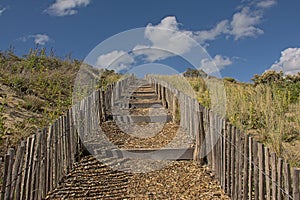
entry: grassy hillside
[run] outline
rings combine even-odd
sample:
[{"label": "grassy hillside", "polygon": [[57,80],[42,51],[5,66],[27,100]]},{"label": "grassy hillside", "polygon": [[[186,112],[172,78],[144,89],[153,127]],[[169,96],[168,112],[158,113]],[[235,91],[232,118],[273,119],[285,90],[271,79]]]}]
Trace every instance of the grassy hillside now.
[{"label": "grassy hillside", "polygon": [[[189,70],[184,77],[177,76],[173,77],[159,76],[160,78],[171,83],[181,91],[189,90],[185,93],[192,94],[186,81],[191,85],[195,95],[201,104],[211,108],[213,103],[211,95],[219,94],[222,99],[222,89],[226,95],[226,116],[232,124],[249,134],[253,135],[256,139],[266,144],[273,151],[289,160],[293,166],[300,166],[300,86],[300,73],[296,75],[283,76],[283,74],[272,71],[267,72],[261,75],[255,75],[253,79],[254,84],[246,83],[241,83],[231,78],[218,79],[213,77],[207,78],[201,78],[201,74]],[[212,93],[208,88],[214,88],[217,92]]]},{"label": "grassy hillside", "polygon": [[[31,50],[26,56],[19,57],[10,52],[0,52],[0,133],[1,155],[5,154],[6,148],[4,147],[13,145],[22,138],[24,138],[33,133],[39,128],[47,126],[71,106],[74,81],[82,63],[78,60],[62,59],[51,55],[47,55],[44,49]],[[120,76],[108,70],[95,75],[102,75],[98,80],[98,87],[102,86],[117,80]],[[95,73],[94,69],[90,68]]]}]

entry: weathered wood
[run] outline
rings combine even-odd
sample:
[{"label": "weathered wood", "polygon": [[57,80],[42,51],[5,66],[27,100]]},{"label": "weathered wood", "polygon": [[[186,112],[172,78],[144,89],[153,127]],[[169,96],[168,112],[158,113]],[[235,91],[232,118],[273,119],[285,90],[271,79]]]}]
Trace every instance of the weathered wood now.
[{"label": "weathered wood", "polygon": [[253,166],[254,166],[253,170],[254,186],[254,198],[255,200],[259,200],[259,176],[258,155],[258,144],[256,140],[253,140],[253,144],[252,148],[253,154]]},{"label": "weathered wood", "polygon": [[226,165],[226,185],[225,192],[228,194],[232,193],[231,192],[231,160],[231,127],[229,123],[226,123],[226,128],[227,126],[226,133],[226,139],[227,137],[226,144],[226,158],[227,156]]},{"label": "weathered wood", "polygon": [[39,192],[38,199],[43,199],[41,198],[45,197],[47,191],[46,188],[46,184],[47,162],[47,130],[48,129],[44,128],[41,134],[41,138],[40,155],[40,166],[39,183],[38,181],[39,188]]},{"label": "weathered wood", "polygon": [[271,168],[272,172],[271,170],[272,176],[272,198],[273,200],[277,200],[277,160],[276,155],[275,153],[271,153]]},{"label": "weathered wood", "polygon": [[115,158],[128,158],[141,159],[162,160],[192,160],[193,156],[194,148],[190,148],[186,149],[187,148],[176,148],[172,149],[124,149],[108,150],[106,151],[107,155],[111,155]]},{"label": "weathered wood", "polygon": [[20,145],[18,145],[17,152],[15,158],[15,160],[13,166],[12,174],[11,189],[10,199],[14,199],[16,189],[17,179],[18,179],[20,175],[19,176],[20,170],[20,166],[23,159],[22,157],[24,152],[25,145],[23,141],[22,141]]},{"label": "weathered wood", "polygon": [[194,118],[196,118],[193,120],[198,121],[198,127],[195,127],[195,148],[193,156],[193,160],[197,162],[198,164],[200,160],[200,152],[201,142],[200,137],[201,139],[200,133],[201,135],[200,129],[201,129],[199,125],[201,124],[200,120],[201,116],[200,118],[201,113],[199,112],[195,112]]},{"label": "weathered wood", "polygon": [[249,140],[249,178],[248,182],[249,190],[249,199],[252,199],[253,195],[253,179],[254,181],[253,176],[253,139],[250,135]]},{"label": "weathered wood", "polygon": [[283,195],[282,190],[283,192],[283,183],[282,185],[283,178],[282,180],[283,176],[282,170],[283,166],[283,159],[281,158],[278,159],[277,168],[277,186],[278,184],[277,190],[278,188],[277,193],[277,197],[278,199],[282,199]]},{"label": "weathered wood", "polygon": [[231,193],[231,198],[235,199],[235,186],[236,182],[235,177],[236,177],[235,170],[236,169],[235,166],[236,166],[235,155],[236,152],[235,151],[236,140],[235,133],[235,127],[232,127],[231,130],[231,147],[230,145],[231,151],[231,158],[230,156],[231,162],[231,191],[230,195]]},{"label": "weathered wood", "polygon": [[7,181],[6,186],[5,199],[8,200],[10,199],[11,194],[12,190],[11,192],[12,181],[13,183],[12,177],[13,167],[15,156],[15,150],[14,148],[10,148],[8,151],[9,159],[9,163],[7,173]]},{"label": "weathered wood", "polygon": [[58,174],[59,164],[59,156],[58,151],[59,153],[58,144],[58,120],[56,120],[53,125],[54,125],[53,143],[52,141],[53,145],[54,143],[53,148],[53,153],[52,151],[53,162],[54,176],[53,183],[53,188],[55,188],[58,184],[58,180],[59,172]]},{"label": "weathered wood", "polygon": [[284,189],[285,187],[284,192],[285,192],[284,197],[285,200],[291,200],[291,177],[290,166],[288,162],[287,164],[286,160],[283,165],[283,169],[284,181]]},{"label": "weathered wood", "polygon": [[20,193],[20,199],[26,199],[26,192],[28,187],[26,183],[28,178],[28,170],[30,154],[31,143],[32,141],[32,137],[28,137],[27,139],[26,146],[24,162],[23,176],[22,178],[21,185],[22,185]]},{"label": "weathered wood", "polygon": [[270,183],[271,178],[269,177],[271,177],[270,168],[270,155],[269,150],[266,146],[265,149],[265,172],[266,188],[266,198],[267,200],[271,200],[271,181]]},{"label": "weathered wood", "polygon": [[235,139],[236,137],[235,142],[235,156],[234,154],[235,158],[235,180],[234,197],[235,199],[239,199],[239,177],[240,179],[239,173],[240,175],[239,167],[240,159],[239,161],[239,156],[240,136],[238,132],[237,128],[234,129]]},{"label": "weathered wood", "polygon": [[247,200],[249,195],[248,181],[249,179],[249,168],[251,168],[251,163],[249,163],[249,139],[248,135],[245,135],[244,146],[244,169],[243,174],[244,172],[243,181],[243,200]]},{"label": "weathered wood", "polygon": [[292,182],[293,186],[293,199],[295,200],[299,200],[300,198],[300,188],[299,190],[300,183],[299,178],[300,180],[300,170],[295,168],[293,170],[293,184]]},{"label": "weathered wood", "polygon": [[11,159],[9,154],[7,154],[5,155],[4,164],[4,173],[2,183],[1,199],[2,200],[6,199],[5,198],[5,194],[7,193],[7,184],[9,184],[10,180],[8,178],[8,172],[9,168],[10,160]]},{"label": "weathered wood", "polygon": [[33,172],[34,155],[35,144],[36,138],[35,134],[30,137],[32,137],[29,156],[28,161],[29,159],[28,166],[28,174],[26,182],[27,187],[24,200],[25,199],[27,200],[32,198],[32,182],[34,182],[34,180],[32,176]]},{"label": "weathered wood", "polygon": [[243,133],[239,131],[238,133],[239,135],[239,155],[238,153],[239,157],[239,179],[238,194],[239,198],[237,199],[243,199],[243,184],[244,172],[243,168],[244,170],[244,135]]},{"label": "weathered wood", "polygon": [[265,159],[264,154],[265,156],[264,149],[264,145],[262,143],[258,143],[258,159],[259,175],[259,199],[265,199],[265,163]]},{"label": "weathered wood", "polygon": [[38,130],[37,134],[36,132],[36,138],[34,146],[33,162],[32,171],[32,180],[30,184],[31,184],[31,194],[32,194],[30,198],[31,199],[33,200],[38,199],[39,188],[39,184],[40,162],[41,157],[40,156],[41,138],[41,130]]},{"label": "weathered wood", "polygon": [[53,147],[53,138],[52,140],[53,134],[53,125],[50,125],[48,129],[47,140],[46,144],[47,148],[46,165],[46,187],[46,192],[52,190],[53,178],[53,159],[52,155]]},{"label": "weathered wood", "polygon": [[226,142],[227,136],[226,123],[225,119],[222,119],[222,128],[223,126],[222,131],[222,155],[223,153],[222,162],[222,186],[223,190],[226,190],[226,181],[227,169],[227,165],[226,167],[228,156],[227,158],[226,145],[227,140]]},{"label": "weathered wood", "polygon": [[[21,187],[22,177],[25,175],[24,172],[22,174],[23,167],[25,160],[25,155],[26,143],[25,141],[21,141],[20,150],[21,151],[20,162],[17,174],[16,184],[15,193],[15,199],[17,200],[21,199],[22,190]],[[13,198],[14,197],[10,198],[13,199]]]}]

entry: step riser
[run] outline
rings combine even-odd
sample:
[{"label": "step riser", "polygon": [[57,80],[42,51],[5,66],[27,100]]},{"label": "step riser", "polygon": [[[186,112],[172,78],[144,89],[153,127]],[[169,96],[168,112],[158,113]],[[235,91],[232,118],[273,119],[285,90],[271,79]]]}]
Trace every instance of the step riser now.
[{"label": "step riser", "polygon": [[127,96],[121,96],[120,99],[124,99],[128,100],[133,99],[150,99],[157,100],[158,98],[158,96],[156,95],[141,95],[133,94],[135,95]]},{"label": "step riser", "polygon": [[160,102],[154,102],[152,103],[115,103],[114,107],[115,105],[115,107],[124,108],[128,108],[126,109],[133,108],[158,108],[162,107],[162,103]]},{"label": "step riser", "polygon": [[171,122],[172,120],[172,116],[170,115],[166,115],[164,116],[130,116],[113,116],[113,118],[115,121],[119,121],[125,123],[138,123],[142,122],[149,123],[164,123]]},{"label": "step riser", "polygon": [[[102,154],[100,155],[108,158],[123,159],[136,159],[157,160],[193,160],[193,158],[194,148],[188,148],[186,149],[127,149],[129,150],[123,149],[116,149],[110,150],[112,149],[106,150],[104,149],[100,151],[99,149],[95,151],[96,155],[100,153]],[[87,152],[83,152],[88,154],[89,156],[90,154],[91,153]]]}]

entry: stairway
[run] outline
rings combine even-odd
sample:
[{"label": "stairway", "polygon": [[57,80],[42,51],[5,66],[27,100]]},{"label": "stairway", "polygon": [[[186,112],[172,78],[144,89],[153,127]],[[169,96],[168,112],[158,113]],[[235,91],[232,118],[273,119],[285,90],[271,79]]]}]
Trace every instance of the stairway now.
[{"label": "stairway", "polygon": [[147,81],[143,79],[136,79],[130,83],[119,99],[114,102],[110,115],[110,120],[102,123],[98,135],[89,139],[89,142],[84,144],[86,148],[85,155],[80,162],[76,163],[71,172],[67,175],[58,188],[49,193],[46,199],[161,199],[228,199],[224,194],[220,187],[213,178],[213,176],[209,169],[198,165],[192,161],[194,141],[188,135],[179,125],[173,122],[171,113],[162,106],[162,102],[155,93],[155,91]]},{"label": "stairway", "polygon": [[[164,108],[155,91],[147,81],[142,79],[136,79],[130,83],[129,87],[123,92],[121,98],[114,102],[111,114],[112,121],[108,121],[101,124],[101,129],[105,137],[98,138],[96,142],[92,142],[86,145],[90,152],[100,158],[105,157],[159,160],[191,160],[193,157],[193,138],[189,137],[185,130],[181,129],[178,124],[174,123],[172,119],[172,115],[168,110]],[[106,144],[102,144],[105,139]]]}]

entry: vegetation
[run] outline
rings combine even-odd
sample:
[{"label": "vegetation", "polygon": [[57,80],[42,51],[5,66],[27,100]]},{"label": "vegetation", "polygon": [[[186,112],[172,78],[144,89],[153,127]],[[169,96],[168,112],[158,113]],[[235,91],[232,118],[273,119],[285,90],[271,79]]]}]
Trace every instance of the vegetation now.
[{"label": "vegetation", "polygon": [[[247,83],[241,83],[232,78],[217,79],[217,78],[203,76],[202,73],[194,72],[198,70],[189,69],[183,75],[186,77],[159,77],[182,90],[190,87],[186,86],[183,89],[183,79],[187,80],[197,97],[200,103],[207,107],[212,108],[212,100],[214,93],[222,93],[219,91],[223,88],[226,93],[226,116],[233,125],[249,134],[253,135],[256,139],[264,143],[279,155],[288,159],[293,166],[300,166],[300,153],[299,149],[300,141],[300,72],[296,75],[290,75],[284,76],[282,72],[268,71],[261,75],[255,75],[253,78],[253,84]],[[213,93],[212,89],[218,91]],[[190,94],[190,91],[186,94]]]},{"label": "vegetation", "polygon": [[[22,57],[18,57],[11,51],[0,52],[0,143],[7,137],[11,145],[14,145],[20,138],[24,138],[35,132],[37,128],[41,128],[47,126],[55,119],[65,112],[69,108],[72,103],[72,97],[75,79],[82,65],[81,61],[68,58],[64,59],[56,57],[52,51],[47,56],[46,49],[33,49],[26,55]],[[97,83],[96,87],[100,87],[120,79],[120,75],[108,70],[99,72],[99,69],[97,75],[101,74],[103,76],[94,78]],[[94,68],[87,66],[91,72],[96,70]],[[2,145],[1,151],[5,151]]]}]

